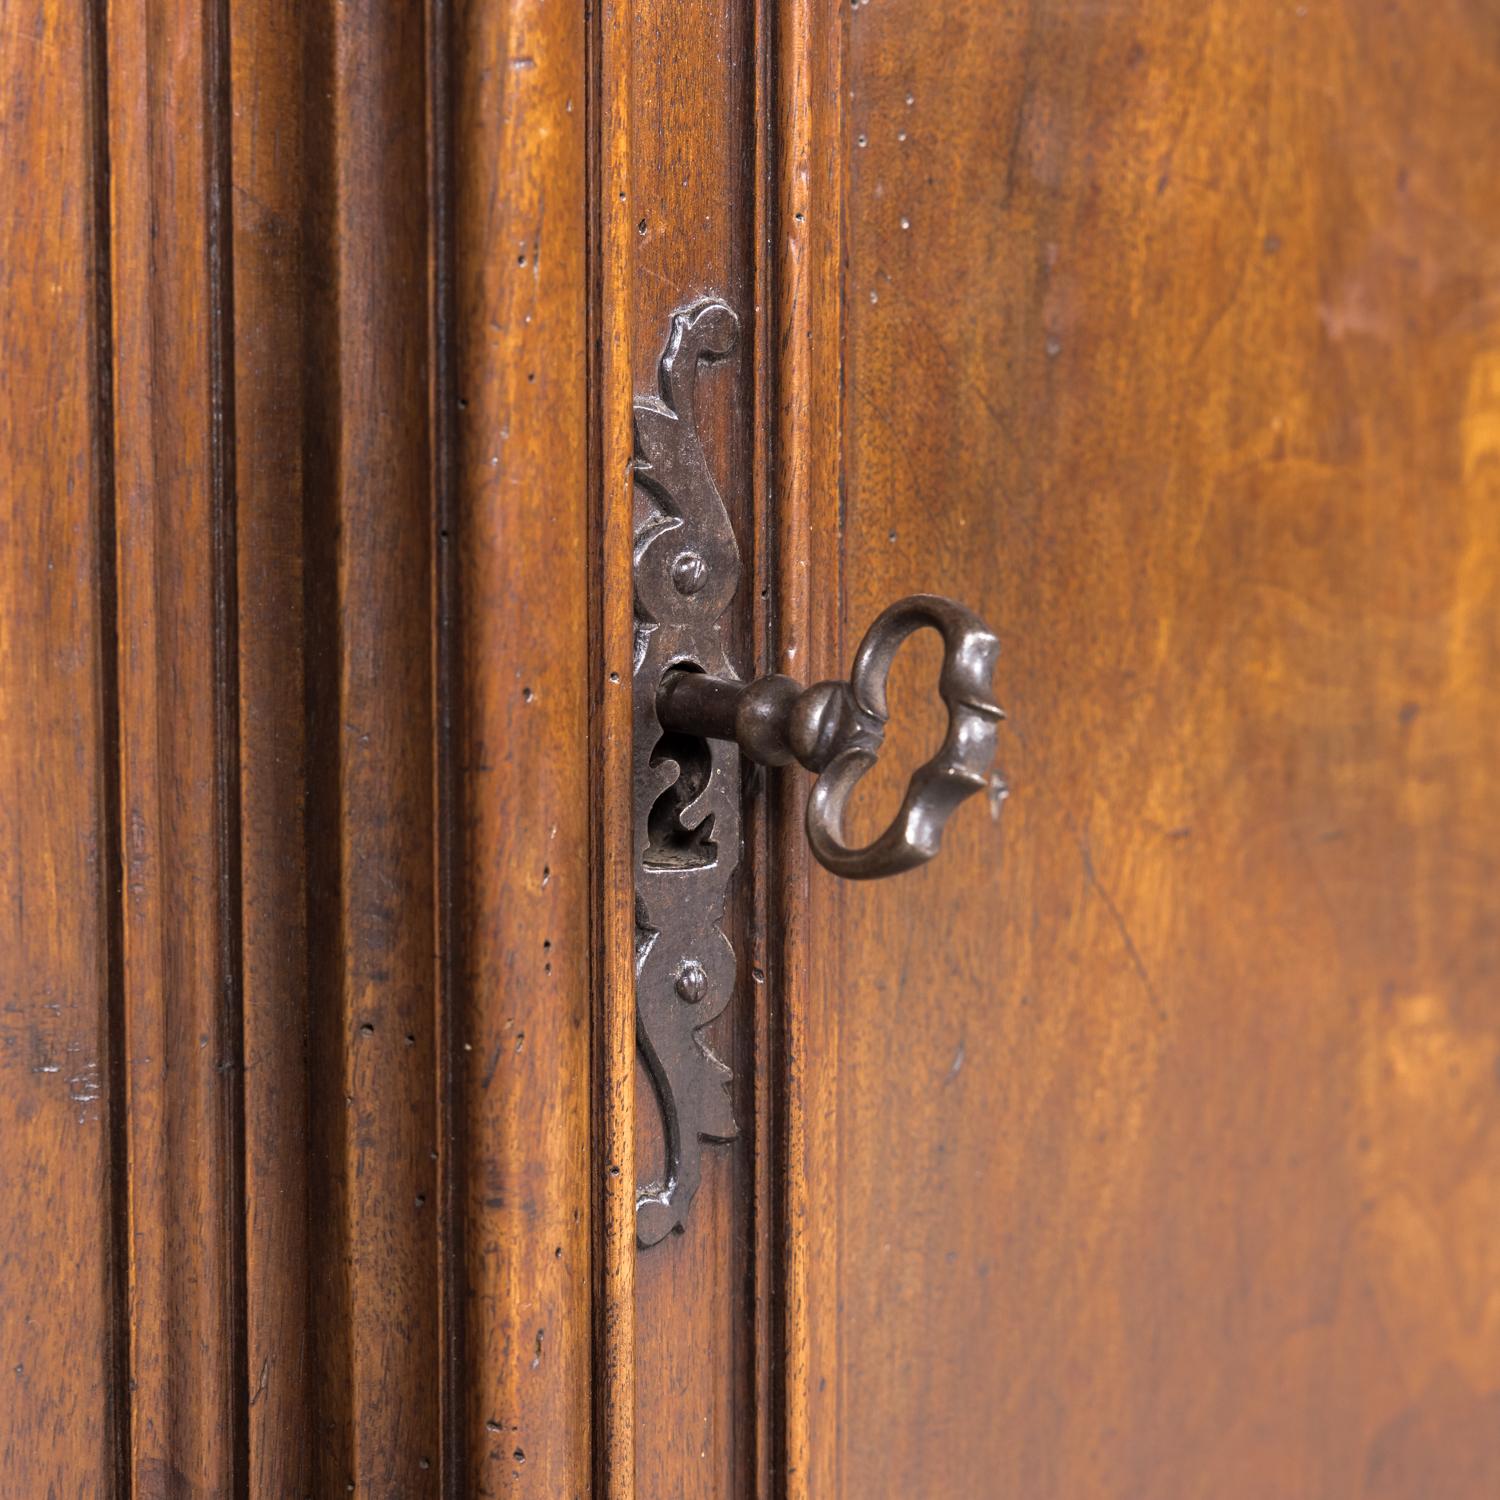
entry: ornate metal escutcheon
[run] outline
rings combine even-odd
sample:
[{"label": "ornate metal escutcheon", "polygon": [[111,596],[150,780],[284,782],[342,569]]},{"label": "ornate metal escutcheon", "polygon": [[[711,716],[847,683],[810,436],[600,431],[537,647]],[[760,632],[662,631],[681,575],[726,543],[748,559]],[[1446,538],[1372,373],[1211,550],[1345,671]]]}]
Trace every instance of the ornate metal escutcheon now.
[{"label": "ornate metal escutcheon", "polygon": [[[859,648],[850,680],[802,686],[780,674],[742,682],[729,661],[722,636],[723,618],[739,584],[740,561],[729,517],[707,467],[696,425],[695,398],[699,364],[727,356],[736,341],[739,320],[724,302],[709,297],[676,312],[659,368],[659,394],[636,399],[634,739],[637,1041],[660,1102],[666,1147],[664,1174],[637,1191],[637,1237],[647,1247],[683,1225],[700,1180],[702,1141],[729,1141],[737,1133],[727,1090],[730,1074],[700,1035],[732,998],[736,957],[722,928],[728,884],[740,859],[740,752],[767,766],[798,762],[818,775],[807,802],[806,827],[813,853],[833,874],[859,879],[898,874],[934,857],[947,819],[964,799],[988,786],[1001,710],[990,692],[999,641],[967,607],[937,595],[915,595],[892,604],[874,621]],[[926,626],[941,634],[946,649],[937,689],[948,710],[948,731],[938,752],[914,773],[892,825],[868,846],[851,849],[843,836],[843,815],[853,787],[878,758],[887,719],[886,680],[896,652],[907,636]]]},{"label": "ornate metal escutcheon", "polygon": [[683,1224],[700,1179],[701,1141],[729,1141],[736,1133],[727,1087],[731,1072],[710,1050],[699,1034],[728,1004],[736,979],[736,955],[722,928],[727,885],[740,859],[739,755],[735,745],[665,729],[657,716],[657,691],[666,672],[674,667],[733,679],[720,621],[739,584],[740,559],[727,512],[710,474],[697,431],[694,405],[699,363],[728,355],[737,338],[738,320],[727,304],[710,298],[677,312],[659,367],[659,395],[638,397],[634,405],[636,459],[634,719],[637,1034],[639,1047],[661,1103],[666,1149],[664,1176],[637,1192],[637,1236],[643,1246],[654,1244]]}]

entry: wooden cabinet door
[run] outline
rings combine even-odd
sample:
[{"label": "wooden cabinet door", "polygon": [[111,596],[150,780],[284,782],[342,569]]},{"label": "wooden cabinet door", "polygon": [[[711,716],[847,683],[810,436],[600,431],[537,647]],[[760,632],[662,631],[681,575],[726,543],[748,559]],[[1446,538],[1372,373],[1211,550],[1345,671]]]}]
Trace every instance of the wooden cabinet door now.
[{"label": "wooden cabinet door", "polygon": [[[796,952],[810,976],[792,1004],[799,1137],[794,1303],[806,1309],[788,1432],[811,1496],[1479,1496],[1500,1486],[1500,743],[1500,452],[1496,446],[1500,31],[1476,7],[1079,4],[917,7],[871,0],[844,26],[841,435],[813,588],[849,633],[892,596],[931,586],[972,602],[1001,635],[1002,759],[1012,793],[995,821],[967,809],[929,869],[863,889],[811,877]],[[906,694],[927,737],[938,727],[917,661]]]},{"label": "wooden cabinet door", "polygon": [[[0,902],[0,1495],[10,1496],[800,1500],[1490,1496],[1500,1480],[1500,33],[1483,5],[752,0],[301,0],[13,0],[0,27]],[[955,814],[935,862],[886,881],[838,881],[808,853],[802,771],[743,768],[739,863],[721,919],[738,965],[731,999],[702,1038],[728,1070],[733,1139],[710,1142],[683,1232],[637,1245],[637,1197],[669,1145],[654,1081],[637,1057],[633,702],[639,398],[653,396],[674,313],[712,295],[735,314],[737,342],[698,371],[695,423],[742,562],[719,632],[738,673],[842,678],[865,626],[894,598],[929,590],[971,605],[1000,637],[998,779]],[[851,806],[852,834],[874,833],[943,729],[936,640],[917,636],[895,661],[888,751]]]}]

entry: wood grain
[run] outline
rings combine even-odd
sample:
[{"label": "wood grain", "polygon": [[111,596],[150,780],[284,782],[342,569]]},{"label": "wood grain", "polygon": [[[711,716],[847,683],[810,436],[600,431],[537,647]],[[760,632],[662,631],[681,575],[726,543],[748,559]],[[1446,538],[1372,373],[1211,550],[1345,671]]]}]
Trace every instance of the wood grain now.
[{"label": "wood grain", "polygon": [[302,210],[305,196],[301,25],[289,0],[251,0],[233,7],[230,36],[233,327],[236,452],[240,829],[243,948],[244,1140],[246,1277],[247,1486],[250,1496],[306,1495],[312,1487],[314,1436],[308,1313],[312,1268],[309,1257],[310,1189],[316,1176],[307,1148],[310,1104],[306,846],[301,834],[307,792],[305,634],[303,407],[306,384],[318,374],[304,371],[304,281],[310,265],[303,249]]},{"label": "wood grain", "polygon": [[119,1123],[117,1008],[117,814],[110,795],[115,755],[112,655],[112,508],[108,391],[107,215],[104,210],[103,67],[96,17],[81,7],[64,12],[37,0],[8,7],[0,50],[0,578],[0,1075],[0,1286],[0,1331],[6,1398],[0,1424],[0,1489],[8,1495],[113,1494],[129,1425],[114,1255]]},{"label": "wood grain", "polygon": [[[846,20],[841,10],[788,0],[778,7],[776,146],[774,444],[774,600],[772,642],[774,669],[807,683],[842,676],[843,535],[836,508],[843,480],[845,119]],[[837,1056],[841,1006],[830,1002],[841,986],[843,928],[840,885],[815,876],[804,830],[805,777],[790,770],[774,778],[768,903],[772,916],[770,987],[776,1009],[777,1137],[771,1145],[783,1199],[778,1223],[780,1316],[775,1325],[782,1429],[777,1441],[777,1469],[788,1500],[833,1494],[837,1480],[838,1341],[816,1289],[835,1252],[837,1223],[817,1185],[837,1179],[835,1119],[821,1060]]]},{"label": "wood grain", "polygon": [[219,9],[178,0],[140,0],[111,9],[108,62],[116,482],[118,498],[120,776],[123,829],[123,951],[125,1078],[128,1132],[131,1484],[136,1494],[233,1493],[245,1485],[245,1418],[239,863],[232,375],[228,359],[231,272],[227,212],[227,42]]},{"label": "wood grain", "polygon": [[[448,7],[389,15],[380,8],[139,0],[64,26],[42,8],[6,30],[7,170],[16,169],[5,344],[18,398],[59,407],[52,432],[11,422],[7,453],[27,476],[5,493],[66,492],[43,525],[16,520],[18,573],[6,577],[7,702],[34,701],[7,753],[17,778],[68,723],[74,781],[4,801],[47,893],[7,880],[65,945],[47,960],[28,921],[13,1002],[15,1058],[68,1072],[55,1105],[17,1093],[40,1134],[25,1155],[77,1286],[66,1301],[44,1292],[56,1253],[20,1206],[2,1240],[20,1317],[17,1377],[33,1381],[4,1445],[18,1490],[155,1494],[460,1493],[465,1460],[489,1461],[496,1421],[526,1422],[533,1488],[563,1492],[586,1482],[589,1361],[586,664],[582,23],[560,25],[545,96],[532,204],[554,203],[545,300],[529,311],[498,296],[541,275],[493,279],[487,204],[523,213],[514,145],[488,139],[495,95],[470,71],[463,120],[449,118]],[[499,742],[493,704],[523,616],[554,642],[550,580],[510,550],[525,515],[497,508],[477,454],[526,414],[530,475],[506,474],[546,521],[572,503],[577,597],[572,655],[537,662],[554,718],[507,780],[484,763]],[[468,489],[449,489],[453,324],[449,212],[454,125],[468,150],[469,366],[478,394]],[[479,1080],[455,1079],[446,1042],[497,1042],[522,1004],[537,1008],[521,1086],[509,1079],[498,1132]],[[487,1251],[468,1303],[476,1359],[459,1364],[457,1246],[483,1246],[493,1178],[517,1170],[532,1186],[513,1200],[504,1252]],[[456,666],[469,672],[479,732],[464,802],[445,779]],[[508,340],[536,316],[555,361],[543,383],[523,380],[488,334],[504,320]],[[551,1329],[530,1328],[525,1353],[493,1314],[496,1295],[529,1323],[545,1278],[557,1289]],[[571,473],[545,451],[562,399],[578,425]],[[572,996],[571,1010],[519,979],[517,943]],[[477,895],[439,934],[435,876]],[[453,587],[447,528],[463,512],[467,593]],[[448,1193],[464,1160],[475,1169],[474,1230]],[[65,611],[30,587],[63,560],[71,579]],[[541,1397],[525,1411],[492,1401],[498,1376]],[[535,799],[530,770],[550,764],[561,780]],[[511,835],[531,840],[537,868],[521,874]],[[67,1442],[40,1441],[41,1424],[67,1421]],[[559,1129],[530,1130],[533,1110],[555,1113]],[[524,795],[536,813],[527,828],[510,813]],[[119,472],[118,570],[112,477]]]},{"label": "wood grain", "polygon": [[[308,188],[304,206],[305,250],[317,271],[308,284],[307,361],[317,377],[309,389],[305,433],[309,909],[313,1148],[322,1165],[312,1231],[317,1490],[436,1495],[440,1477],[440,1304],[436,997],[433,475],[430,441],[430,230],[426,132],[428,61],[422,8],[369,5],[312,7],[303,12]],[[400,213],[392,211],[393,184],[406,184]]]},{"label": "wood grain", "polygon": [[[4,1494],[701,1496],[1464,1497],[1500,1486],[1500,337],[1500,30],[1474,4],[1114,6],[619,0],[608,5],[132,0],[67,7],[17,0],[0,29],[0,907],[1,1336],[12,1397],[0,1422]],[[712,1042],[734,1067],[739,1141],[713,1151],[687,1233],[636,1257],[634,1181],[655,1168],[661,1127],[635,1058],[629,752],[632,393],[650,388],[671,310],[711,290],[740,312],[741,349],[703,380],[703,428],[746,564],[730,633],[743,670],[841,676],[858,633],[891,597],[929,587],[971,602],[1000,630],[1010,803],[964,808],[936,865],[883,886],[842,886],[807,861],[801,773],[747,779],[747,865],[730,907],[742,983]],[[938,730],[929,641],[897,662],[892,756],[854,809],[866,829]]]},{"label": "wood grain", "polygon": [[585,173],[586,35],[582,10],[531,3],[462,4],[455,7],[454,223],[457,454],[456,871],[461,954],[459,1106],[466,1149],[461,1199],[466,1256],[462,1433],[464,1493],[581,1496],[591,1491],[592,1251],[591,1127],[590,610]]},{"label": "wood grain", "polygon": [[633,552],[632,289],[635,273],[631,137],[634,34],[627,6],[598,6],[589,39],[588,318],[590,581],[590,679],[589,766],[595,781],[590,807],[592,1053],[595,1120],[591,1175],[594,1186],[594,1491],[601,1500],[634,1500],[636,1476],[636,1291],[635,1178],[637,1109],[635,1021],[635,917],[633,887],[632,709],[628,695],[634,622],[630,566]]},{"label": "wood grain", "polygon": [[[1479,7],[1210,5],[1193,11],[1057,3],[1015,10],[950,6],[929,26],[895,3],[851,14],[846,566],[851,630],[895,594],[935,586],[977,605],[1004,641],[998,687],[1011,717],[1002,755],[1016,792],[999,822],[966,807],[931,869],[844,897],[842,1027],[816,1068],[837,1093],[837,1158],[809,1157],[809,1198],[837,1222],[837,1251],[813,1264],[811,1330],[840,1383],[836,1417],[812,1436],[841,1455],[835,1494],[1474,1496],[1500,1484],[1499,988],[1500,471],[1495,440],[1500,34]],[[912,706],[909,747],[935,731],[914,654],[894,684],[898,716]]]}]

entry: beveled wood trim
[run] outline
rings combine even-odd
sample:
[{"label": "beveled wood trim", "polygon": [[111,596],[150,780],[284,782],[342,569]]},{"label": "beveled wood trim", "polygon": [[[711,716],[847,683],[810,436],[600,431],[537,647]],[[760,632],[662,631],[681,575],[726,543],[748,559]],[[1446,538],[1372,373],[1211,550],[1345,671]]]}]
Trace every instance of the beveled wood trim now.
[{"label": "beveled wood trim", "polygon": [[630,222],[632,23],[628,6],[595,6],[589,76],[589,383],[594,405],[590,431],[591,542],[593,619],[590,740],[593,781],[591,864],[594,874],[593,997],[597,1125],[592,1173],[596,1192],[595,1494],[598,1500],[632,1500],[635,1490],[635,1065],[634,929],[631,755],[633,476],[631,294],[634,275],[634,229]]},{"label": "beveled wood trim", "polygon": [[308,188],[304,209],[307,311],[307,724],[312,1146],[323,1169],[311,1218],[316,1491],[323,1493],[373,1475],[406,1496],[436,1495],[442,1442],[442,1253],[437,1220],[443,1151],[438,1108],[435,738],[430,278],[431,239],[427,144],[428,41],[421,7],[342,6],[320,2],[303,10]]},{"label": "beveled wood trim", "polygon": [[0,1342],[6,1350],[7,1401],[0,1429],[0,1494],[115,1496],[126,1481],[129,1428],[124,1285],[118,1257],[125,1240],[120,961],[109,288],[108,163],[102,3],[61,7],[39,0],[20,0],[6,9],[0,105],[6,133],[0,180],[0,535],[0,888],[0,1133],[6,1156],[0,1176]]},{"label": "beveled wood trim", "polygon": [[452,6],[455,487],[453,511],[454,957],[464,1288],[456,1473],[444,1494],[586,1495],[591,1485],[593,1251],[592,906],[597,896],[591,868],[592,517],[588,462],[586,211],[586,25],[582,8],[534,0]]},{"label": "beveled wood trim", "polygon": [[[752,1110],[748,1126],[753,1150],[751,1224],[753,1255],[748,1308],[753,1366],[749,1492],[759,1500],[773,1500],[780,1494],[784,1423],[782,1326],[784,1197],[782,1188],[781,1051],[777,1029],[777,944],[772,931],[771,905],[776,873],[773,859],[774,807],[765,795],[749,798],[743,813],[744,865],[748,877],[747,982],[742,1001],[751,1012],[748,1023]],[[773,669],[776,603],[773,599],[776,523],[773,487],[777,345],[774,313],[777,266],[774,235],[778,212],[774,107],[776,92],[776,0],[756,0],[752,24],[754,154],[751,225],[754,296],[758,313],[751,321],[753,348],[751,503],[753,546],[745,565],[756,676]]]},{"label": "beveled wood trim", "polygon": [[300,28],[285,24],[286,0],[245,0],[235,8],[230,31],[231,151],[234,289],[233,336],[236,442],[240,843],[243,932],[246,1308],[245,1361],[253,1386],[247,1412],[248,1494],[307,1494],[312,1484],[311,1382],[306,1329],[309,1289],[307,858],[300,831],[306,794],[303,405],[307,380],[303,362],[304,85]]},{"label": "beveled wood trim", "polygon": [[[830,0],[781,0],[777,13],[775,282],[774,639],[776,670],[808,680],[842,675],[842,541],[839,513],[842,478],[842,284],[845,126],[843,80],[847,14]],[[840,889],[836,881],[812,869],[803,826],[805,787],[797,777],[783,777],[775,810],[772,910],[780,940],[774,977],[781,1045],[780,1108],[783,1185],[782,1398],[783,1405],[782,1472],[786,1500],[809,1500],[837,1495],[836,1435],[837,1368],[828,1345],[817,1340],[815,1282],[837,1274],[836,1205],[809,1201],[805,1163],[815,1155],[827,1164],[837,1152],[831,1101],[838,1015],[831,1000],[837,993]]]},{"label": "beveled wood trim", "polygon": [[156,1473],[171,1472],[205,1492],[241,1494],[245,1483],[243,1141],[236,651],[233,379],[227,360],[231,301],[225,15],[220,6],[180,0],[133,0],[110,9],[109,78],[118,547],[126,1081],[128,1120],[131,1484],[145,1491]]},{"label": "beveled wood trim", "polygon": [[[464,836],[467,827],[462,775],[468,746],[461,743],[464,718],[461,564],[464,556],[459,479],[459,325],[457,309],[457,90],[455,62],[457,20],[453,0],[424,0],[426,59],[426,150],[429,248],[428,287],[431,526],[432,838],[434,893],[434,1002],[437,1300],[439,1354],[437,1488],[444,1500],[465,1494],[475,1454],[467,1439],[473,1431],[473,1394],[466,1363],[474,1301],[469,1294],[467,1251],[471,1241],[466,1191],[472,1180],[466,1094],[463,1090],[470,943],[468,891],[478,882],[466,866]],[[491,1442],[481,1456],[494,1463],[502,1452]]]}]

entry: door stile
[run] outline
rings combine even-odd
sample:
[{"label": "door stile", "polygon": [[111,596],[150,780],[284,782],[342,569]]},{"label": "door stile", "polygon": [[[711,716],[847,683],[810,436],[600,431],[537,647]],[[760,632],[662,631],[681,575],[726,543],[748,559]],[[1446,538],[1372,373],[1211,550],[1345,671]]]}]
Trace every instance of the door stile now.
[{"label": "door stile", "polygon": [[[846,124],[844,74],[848,22],[843,8],[808,0],[780,0],[777,11],[774,109],[776,196],[774,295],[777,358],[774,377],[772,635],[775,670],[808,680],[841,675],[843,659],[843,285]],[[781,1180],[780,1271],[781,1407],[780,1464],[785,1500],[838,1495],[839,1369],[836,1337],[820,1321],[821,1310],[837,1305],[838,1205],[811,1199],[808,1162],[821,1161],[828,1179],[836,1179],[838,1146],[834,1108],[837,1049],[842,883],[813,867],[801,821],[805,789],[796,776],[781,777],[772,822],[770,907],[778,937],[771,976],[778,1030],[777,1168]]]},{"label": "door stile", "polygon": [[633,388],[630,292],[636,273],[631,208],[633,24],[627,4],[596,5],[589,40],[589,297],[588,384],[590,392],[591,600],[590,760],[594,771],[590,847],[593,886],[592,977],[596,1114],[592,1175],[596,1196],[593,1435],[596,1500],[633,1500],[635,1485],[636,1386],[635,1091],[636,1062],[631,747],[633,433],[631,411]]}]

